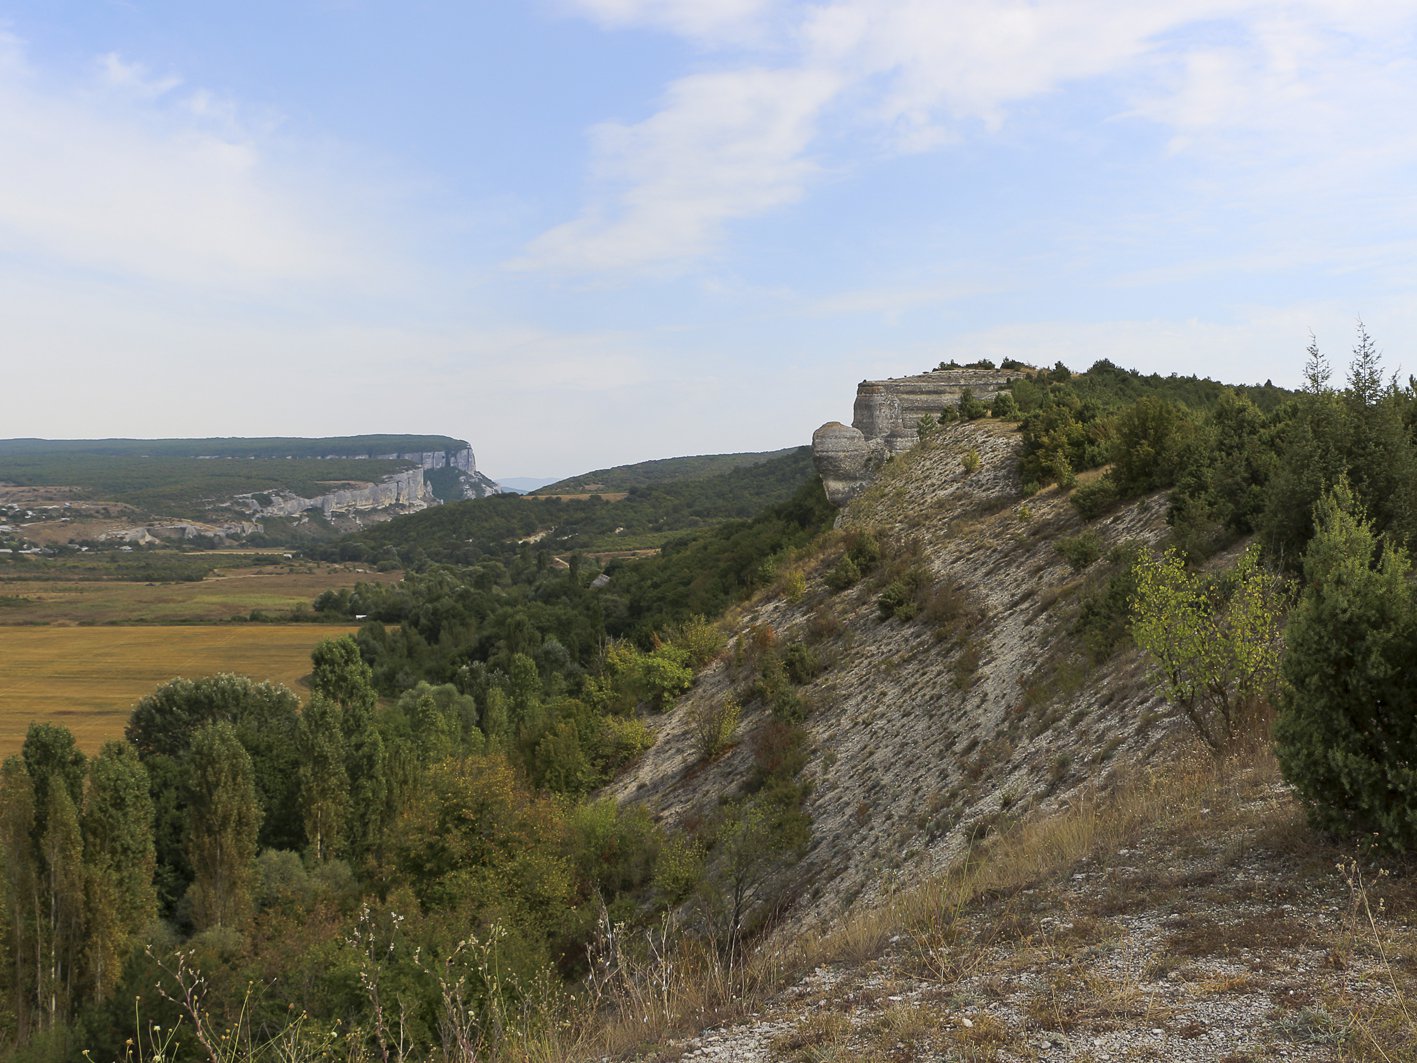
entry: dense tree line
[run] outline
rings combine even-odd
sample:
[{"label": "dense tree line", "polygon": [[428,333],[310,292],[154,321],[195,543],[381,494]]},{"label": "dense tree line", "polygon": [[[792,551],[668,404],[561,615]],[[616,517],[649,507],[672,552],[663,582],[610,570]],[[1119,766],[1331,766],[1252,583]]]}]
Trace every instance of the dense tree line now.
[{"label": "dense tree line", "polygon": [[[623,811],[590,796],[650,744],[643,714],[664,710],[724,648],[724,636],[704,617],[774,578],[777,564],[827,525],[832,511],[815,482],[753,519],[720,523],[650,559],[610,566],[608,586],[589,586],[601,569],[578,558],[562,570],[532,543],[471,566],[425,563],[395,585],[362,584],[319,601],[327,615],[370,614],[358,636],[325,642],[313,653],[309,697],[234,675],[168,682],[135,705],[122,741],[87,762],[64,729],[38,724],[0,774],[0,839],[7,875],[0,908],[5,957],[0,1037],[37,1059],[64,1059],[83,1046],[112,1058],[135,1032],[132,1001],[142,996],[141,1029],[197,1023],[191,993],[215,1037],[229,1021],[267,1030],[287,1030],[292,999],[356,1054],[381,1052],[383,1002],[397,1001],[408,1037],[425,1048],[438,1045],[447,1025],[446,978],[476,978],[493,962],[499,979],[474,993],[476,1009],[526,1007],[548,986],[583,974],[587,948],[607,924],[643,923],[686,903],[693,931],[737,946],[769,902],[766,879],[806,843],[797,730],[779,738],[776,757],[722,813],[684,834],[667,834],[639,810]],[[749,670],[742,698],[767,697]],[[777,683],[773,703],[789,714],[794,701]]]},{"label": "dense tree line", "polygon": [[315,556],[330,560],[349,560],[414,565],[430,562],[469,565],[488,558],[505,562],[517,554],[521,540],[541,535],[538,548],[560,554],[593,548],[607,549],[636,544],[639,537],[652,536],[656,546],[666,536],[680,535],[727,520],[751,519],[768,507],[787,501],[814,477],[810,448],[799,448],[771,460],[712,476],[630,488],[626,499],[612,503],[596,497],[584,500],[504,495],[449,504],[370,528],[340,542],[311,550]]}]

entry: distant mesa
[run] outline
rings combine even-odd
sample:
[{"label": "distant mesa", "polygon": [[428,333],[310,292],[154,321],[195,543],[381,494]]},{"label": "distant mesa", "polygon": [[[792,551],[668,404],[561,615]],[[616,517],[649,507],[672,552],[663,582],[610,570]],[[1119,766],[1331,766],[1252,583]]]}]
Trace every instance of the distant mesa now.
[{"label": "distant mesa", "polygon": [[937,370],[919,375],[873,381],[864,379],[858,386],[851,427],[836,421],[825,423],[814,433],[812,444],[814,462],[830,502],[843,507],[872,481],[880,467],[890,457],[908,450],[918,442],[918,425],[922,417],[936,418],[946,406],[957,406],[966,388],[975,398],[988,403],[1019,374],[1003,370],[962,368]]}]

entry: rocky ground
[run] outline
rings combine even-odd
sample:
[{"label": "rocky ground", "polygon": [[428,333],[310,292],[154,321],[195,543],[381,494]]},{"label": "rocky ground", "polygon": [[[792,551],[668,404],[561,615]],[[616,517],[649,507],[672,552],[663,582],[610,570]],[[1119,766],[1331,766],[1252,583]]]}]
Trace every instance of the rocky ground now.
[{"label": "rocky ground", "polygon": [[[842,539],[781,572],[778,584],[735,617],[738,633],[766,624],[779,644],[807,642],[826,667],[801,693],[807,699],[813,847],[781,886],[784,905],[766,950],[788,975],[704,1011],[728,1020],[688,1037],[671,1021],[644,1058],[736,1061],[917,1060],[1417,1060],[1417,1023],[1407,1011],[1417,967],[1417,939],[1405,922],[1417,896],[1409,881],[1352,865],[1311,833],[1264,749],[1219,771],[1153,690],[1134,648],[1084,652],[1076,624],[1086,602],[1096,602],[1129,548],[1160,544],[1166,532],[1164,499],[1150,498],[1086,525],[1056,489],[1023,499],[1014,478],[1019,441],[1011,426],[986,421],[948,427],[893,463],[841,516]],[[730,656],[710,668],[675,709],[654,721],[657,743],[613,791],[617,799],[644,802],[662,821],[682,825],[712,813],[752,772],[752,736],[768,715],[749,706],[731,751],[707,763],[694,745],[693,720],[700,707],[745,690]],[[870,529],[889,549],[881,570],[849,590],[832,591],[825,578],[851,529]],[[885,581],[913,566],[928,573],[927,607],[911,619],[883,618],[877,604]]]},{"label": "rocky ground", "polygon": [[[1242,1063],[1263,1060],[1410,1060],[1417,1057],[1417,934],[1407,922],[1417,896],[1413,882],[1362,868],[1315,839],[1264,753],[1257,767],[1231,767],[1219,776],[1185,769],[1118,812],[1101,812],[1090,852],[965,901],[902,905],[885,917],[857,916],[855,930],[867,946],[853,954],[853,927],[810,947],[824,957],[808,974],[757,1004],[750,1017],[663,1045],[649,1058],[727,1061],[1148,1060]],[[1049,864],[1045,829],[1023,844],[1044,868]]]}]

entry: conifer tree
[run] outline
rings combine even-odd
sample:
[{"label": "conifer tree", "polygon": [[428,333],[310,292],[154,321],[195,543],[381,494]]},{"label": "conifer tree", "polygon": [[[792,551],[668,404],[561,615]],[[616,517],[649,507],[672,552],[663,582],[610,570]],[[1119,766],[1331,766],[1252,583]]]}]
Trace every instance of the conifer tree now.
[{"label": "conifer tree", "polygon": [[187,849],[194,876],[190,891],[193,921],[199,930],[211,927],[241,927],[249,916],[257,841],[262,815],[256,791],[251,760],[231,723],[217,720],[200,728],[193,734],[190,750],[190,790],[187,826]]},{"label": "conifer tree", "polygon": [[1417,843],[1417,594],[1409,580],[1411,564],[1404,549],[1378,539],[1346,481],[1342,481],[1316,506],[1316,533],[1304,557],[1306,588],[1288,623],[1282,669],[1288,684],[1275,730],[1275,749],[1284,774],[1309,807],[1312,821],[1321,828],[1363,838],[1388,851],[1410,851]]},{"label": "conifer tree", "polygon": [[131,743],[114,741],[106,744],[91,764],[82,820],[85,849],[87,912],[86,967],[89,987],[95,999],[106,999],[119,978],[124,955],[138,934],[156,918],[154,815],[148,775]]}]

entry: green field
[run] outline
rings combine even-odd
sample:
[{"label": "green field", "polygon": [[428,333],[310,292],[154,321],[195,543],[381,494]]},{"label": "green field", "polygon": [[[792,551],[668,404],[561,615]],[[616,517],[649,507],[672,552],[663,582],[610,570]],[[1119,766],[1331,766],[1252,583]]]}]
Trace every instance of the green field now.
[{"label": "green field", "polygon": [[311,624],[255,625],[61,627],[9,627],[0,629],[0,759],[19,750],[28,724],[35,720],[65,725],[73,732],[81,748],[92,753],[107,739],[120,737],[133,704],[163,682],[176,676],[195,677],[229,671],[284,683],[296,690],[310,669],[309,653],[318,642],[354,629]]}]

